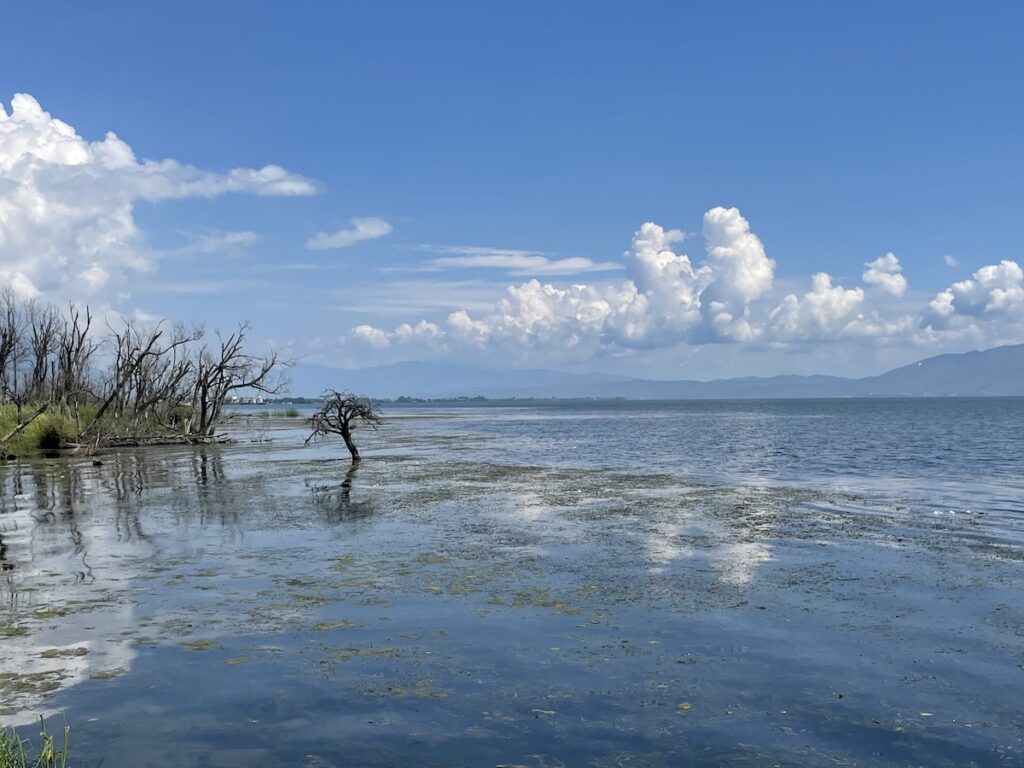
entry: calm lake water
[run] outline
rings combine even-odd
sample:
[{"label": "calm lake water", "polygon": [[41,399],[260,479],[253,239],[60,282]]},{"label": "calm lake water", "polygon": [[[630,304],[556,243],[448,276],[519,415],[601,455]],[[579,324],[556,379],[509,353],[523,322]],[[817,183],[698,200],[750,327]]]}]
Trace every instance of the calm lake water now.
[{"label": "calm lake water", "polygon": [[302,421],[241,415],[233,422],[234,446],[128,451],[101,456],[14,462],[0,466],[0,577],[5,599],[0,619],[0,718],[32,736],[32,719],[44,713],[55,731],[69,723],[75,766],[245,766],[1020,766],[1024,757],[1024,400],[939,400],[533,404],[522,407],[392,408],[381,431],[361,436],[366,459],[351,475],[339,444],[303,448]]}]

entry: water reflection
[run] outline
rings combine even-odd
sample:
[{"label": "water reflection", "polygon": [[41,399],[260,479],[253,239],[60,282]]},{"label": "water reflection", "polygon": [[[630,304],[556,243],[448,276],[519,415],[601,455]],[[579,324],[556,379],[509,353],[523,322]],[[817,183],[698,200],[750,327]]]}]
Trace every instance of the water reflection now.
[{"label": "water reflection", "polygon": [[[600,764],[610,754],[624,764],[765,764],[882,764],[886,738],[910,747],[890,762],[936,765],[949,753],[979,765],[1016,736],[1011,672],[1019,655],[1019,540],[1007,536],[1007,515],[928,517],[915,525],[914,508],[894,485],[881,499],[823,489],[694,478],[679,469],[704,443],[672,441],[681,430],[653,417],[635,454],[648,464],[632,468],[593,430],[630,434],[621,420],[579,419],[570,443],[562,425],[525,425],[539,435],[527,448],[562,442],[557,454],[517,458],[518,434],[489,424],[496,438],[481,445],[465,436],[477,421],[422,417],[388,427],[386,457],[373,455],[381,435],[366,436],[368,458],[359,468],[340,464],[335,446],[300,449],[301,437],[275,433],[275,442],[131,452],[103,457],[101,466],[75,459],[0,467],[0,557],[9,601],[0,624],[0,702],[24,722],[56,703],[67,707],[85,762],[127,766],[165,753],[177,765],[288,764],[298,755],[327,755],[319,764],[532,764]],[[700,460],[729,467],[731,452],[792,442],[782,434],[766,440],[756,419]],[[928,675],[906,679],[926,658]],[[877,674],[863,675],[865,657]]]},{"label": "water reflection", "polygon": [[[45,709],[50,691],[129,668],[135,652],[131,645],[116,639],[136,623],[132,603],[118,600],[111,585],[134,576],[134,569],[118,559],[135,554],[121,547],[119,493],[109,491],[91,464],[63,460],[18,463],[0,474],[0,536],[3,540],[4,587],[9,603],[0,623],[4,638],[0,651],[0,672],[5,673],[2,689],[6,721],[21,719]],[[114,526],[106,524],[112,511]]]},{"label": "water reflection", "polygon": [[356,487],[356,478],[360,463],[352,463],[348,468],[342,481],[338,484],[306,482],[311,492],[314,506],[321,511],[328,522],[343,522],[371,517],[377,511],[373,495],[360,493]]},{"label": "water reflection", "polygon": [[261,478],[248,477],[235,484],[228,478],[220,452],[201,448],[166,451],[130,451],[105,456],[100,460],[66,457],[56,460],[23,461],[0,466],[0,562],[6,607],[0,618],[0,716],[7,722],[30,719],[47,710],[46,701],[52,692],[89,680],[126,674],[136,655],[135,642],[145,637],[139,615],[139,587],[180,559],[188,572],[199,568],[187,564],[203,552],[202,541],[210,536],[221,542],[221,532],[237,524],[248,508],[246,499],[264,493]]}]

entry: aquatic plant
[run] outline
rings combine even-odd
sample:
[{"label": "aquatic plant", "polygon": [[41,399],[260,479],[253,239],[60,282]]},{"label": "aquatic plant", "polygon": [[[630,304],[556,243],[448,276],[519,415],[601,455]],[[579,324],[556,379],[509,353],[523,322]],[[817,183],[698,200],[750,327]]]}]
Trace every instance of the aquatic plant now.
[{"label": "aquatic plant", "polygon": [[0,768],[66,768],[68,758],[69,726],[64,725],[61,744],[58,750],[55,737],[47,732],[43,718],[40,716],[40,744],[38,750],[33,750],[31,742],[20,738],[14,730],[0,730]]}]

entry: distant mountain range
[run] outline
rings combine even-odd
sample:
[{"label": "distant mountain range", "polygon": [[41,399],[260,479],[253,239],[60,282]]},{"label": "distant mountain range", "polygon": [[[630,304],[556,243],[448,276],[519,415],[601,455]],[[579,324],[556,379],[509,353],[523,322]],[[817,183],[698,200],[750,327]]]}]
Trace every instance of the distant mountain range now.
[{"label": "distant mountain range", "polygon": [[1024,396],[1024,344],[966,353],[934,356],[877,376],[855,379],[819,375],[728,378],[710,381],[680,380],[651,380],[600,374],[576,374],[543,369],[523,370],[497,370],[439,363],[410,362],[348,370],[299,363],[292,369],[290,393],[297,396],[315,396],[328,387],[351,390],[374,397],[389,398],[404,396],[424,398],[479,396],[490,398],[605,398],[620,397],[631,399],[749,398],[753,399],[895,396]]}]

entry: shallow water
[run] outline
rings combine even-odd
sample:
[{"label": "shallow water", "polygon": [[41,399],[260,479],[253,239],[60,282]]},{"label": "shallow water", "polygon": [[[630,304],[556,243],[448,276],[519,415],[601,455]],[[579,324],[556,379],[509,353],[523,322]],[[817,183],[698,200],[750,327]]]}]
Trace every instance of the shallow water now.
[{"label": "shallow water", "polygon": [[0,706],[7,723],[22,724],[41,712],[69,722],[77,766],[298,766],[1024,765],[1024,477],[1022,400],[837,401],[532,404],[524,407],[394,408],[380,433],[363,435],[367,458],[350,478],[338,445],[303,448],[299,421],[239,417],[233,427],[239,443],[224,447],[148,449],[104,456],[15,463],[0,467],[0,553],[6,608],[0,616]]}]

